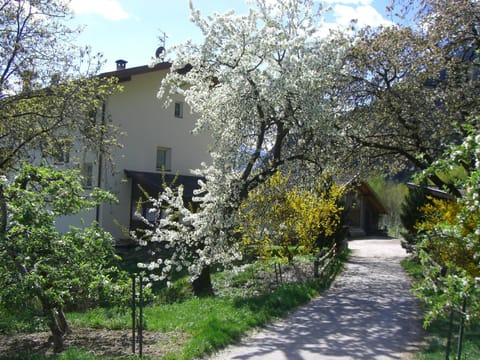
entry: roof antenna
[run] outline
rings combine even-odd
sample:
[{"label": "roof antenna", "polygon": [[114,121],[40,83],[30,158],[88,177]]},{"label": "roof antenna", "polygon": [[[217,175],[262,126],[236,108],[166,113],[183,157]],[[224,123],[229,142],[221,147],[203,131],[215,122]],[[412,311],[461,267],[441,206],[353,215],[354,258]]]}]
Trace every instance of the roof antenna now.
[{"label": "roof antenna", "polygon": [[165,32],[162,32],[162,34],[159,38],[160,41],[162,45],[156,49],[155,56],[155,58],[159,59],[165,52],[165,50],[166,38],[168,37]]}]

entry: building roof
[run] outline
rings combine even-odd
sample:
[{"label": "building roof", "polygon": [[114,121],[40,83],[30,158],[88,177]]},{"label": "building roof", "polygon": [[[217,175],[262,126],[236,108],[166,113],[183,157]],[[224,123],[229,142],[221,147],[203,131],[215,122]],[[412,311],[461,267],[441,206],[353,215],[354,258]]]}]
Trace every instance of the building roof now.
[{"label": "building roof", "polygon": [[[113,71],[102,73],[98,76],[103,77],[117,77],[119,80],[119,82],[130,81],[132,76],[136,75],[140,75],[163,70],[168,70],[172,67],[172,63],[168,62],[164,62],[158,63],[153,66],[146,65],[135,67],[130,68],[126,67],[126,61],[122,60],[117,60],[124,62],[124,68],[120,67]],[[191,65],[187,64],[182,68],[177,70],[180,74],[184,74],[193,69]]]},{"label": "building roof", "polygon": [[193,191],[200,188],[198,182],[202,177],[182,175],[165,174],[157,172],[149,172],[128,170],[124,170],[127,177],[132,179],[135,184],[139,185],[152,196],[158,196],[159,193],[163,191],[163,186],[165,183],[169,186],[173,186],[182,184],[184,187],[184,198],[193,198]]},{"label": "building roof", "polygon": [[376,193],[366,182],[362,181],[361,180],[356,188],[362,195],[366,197],[369,201],[375,208],[379,214],[386,214],[388,213],[386,209],[382,203],[380,199]]},{"label": "building roof", "polygon": [[98,76],[102,77],[117,77],[120,82],[127,81],[131,80],[131,76],[145,74],[158,71],[170,69],[172,65],[170,62],[162,62],[152,66],[145,65],[136,67],[129,68],[127,67],[113,71],[103,73]]},{"label": "building roof", "polygon": [[[455,199],[455,197],[449,193],[436,187],[427,186],[422,188],[424,190],[426,194],[433,196],[435,198],[442,199],[451,200]],[[407,187],[413,189],[417,188],[421,188],[421,186],[417,184],[411,183],[407,183]]]}]

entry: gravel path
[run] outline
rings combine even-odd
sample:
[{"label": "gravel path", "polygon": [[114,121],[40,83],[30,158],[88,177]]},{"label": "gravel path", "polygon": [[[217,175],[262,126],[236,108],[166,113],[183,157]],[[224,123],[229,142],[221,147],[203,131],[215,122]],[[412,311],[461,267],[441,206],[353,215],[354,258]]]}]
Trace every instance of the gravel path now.
[{"label": "gravel path", "polygon": [[410,283],[399,262],[406,255],[398,240],[384,239],[352,240],[348,247],[354,251],[344,271],[326,293],[293,313],[286,319],[267,327],[245,339],[237,345],[230,347],[210,359],[213,360],[228,359],[247,360],[261,359],[284,360],[309,360],[342,359],[368,360],[409,359],[409,354],[417,350],[422,336],[421,321],[415,300],[409,291]]}]

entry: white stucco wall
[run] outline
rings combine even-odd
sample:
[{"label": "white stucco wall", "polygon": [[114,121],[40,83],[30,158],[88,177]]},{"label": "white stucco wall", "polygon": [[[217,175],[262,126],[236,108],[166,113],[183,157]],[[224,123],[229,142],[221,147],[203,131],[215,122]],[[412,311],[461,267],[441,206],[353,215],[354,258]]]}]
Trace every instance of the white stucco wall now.
[{"label": "white stucco wall", "polygon": [[202,162],[208,163],[210,158],[208,150],[210,141],[208,134],[195,136],[190,133],[194,126],[195,118],[186,105],[183,105],[183,118],[175,118],[174,113],[174,103],[165,109],[163,102],[156,97],[162,78],[166,75],[166,70],[131,76],[131,81],[121,82],[124,88],[123,92],[110,98],[106,106],[107,120],[119,128],[126,135],[119,138],[124,147],[115,151],[113,172],[109,169],[103,173],[103,187],[110,190],[118,197],[119,203],[115,205],[104,205],[101,209],[101,224],[117,238],[125,237],[120,227],[128,228],[130,217],[130,202],[131,184],[124,175],[124,169],[139,171],[156,172],[156,153],[157,147],[171,148],[171,173],[185,175],[191,175],[191,169],[198,168]]}]

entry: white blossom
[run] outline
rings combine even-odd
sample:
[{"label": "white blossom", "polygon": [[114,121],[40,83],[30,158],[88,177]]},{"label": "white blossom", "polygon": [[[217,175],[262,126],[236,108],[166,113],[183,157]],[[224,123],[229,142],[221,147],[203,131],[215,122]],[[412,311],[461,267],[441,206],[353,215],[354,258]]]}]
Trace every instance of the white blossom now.
[{"label": "white blossom", "polygon": [[[301,166],[305,179],[310,171],[313,177],[316,162],[331,164],[338,158],[338,151],[331,150],[330,139],[336,132],[333,122],[337,108],[326,95],[332,92],[332,81],[344,66],[343,60],[349,42],[338,33],[325,37],[320,37],[317,30],[324,20],[320,7],[310,0],[288,0],[276,2],[258,0],[247,15],[236,15],[232,11],[222,15],[214,14],[204,19],[191,3],[191,18],[204,35],[204,43],[199,45],[188,42],[173,49],[172,70],[162,83],[157,96],[168,103],[173,96],[182,95],[198,119],[193,130],[195,134],[204,132],[211,135],[211,162],[192,172],[204,179],[199,181],[193,200],[199,204],[199,211],[193,213],[183,200],[183,187],[174,188],[166,187],[152,207],[159,209],[161,205],[172,211],[164,211],[164,218],[156,224],[155,232],[147,232],[140,238],[133,232],[133,237],[143,246],[147,240],[159,242],[173,254],[158,267],[162,274],[159,278],[165,278],[170,271],[186,267],[194,280],[204,267],[215,264],[227,264],[242,257],[239,245],[232,232],[236,222],[236,210],[249,191],[268,179],[276,168]],[[308,135],[313,133],[323,135],[313,140]],[[178,71],[189,65],[189,71]]]}]

